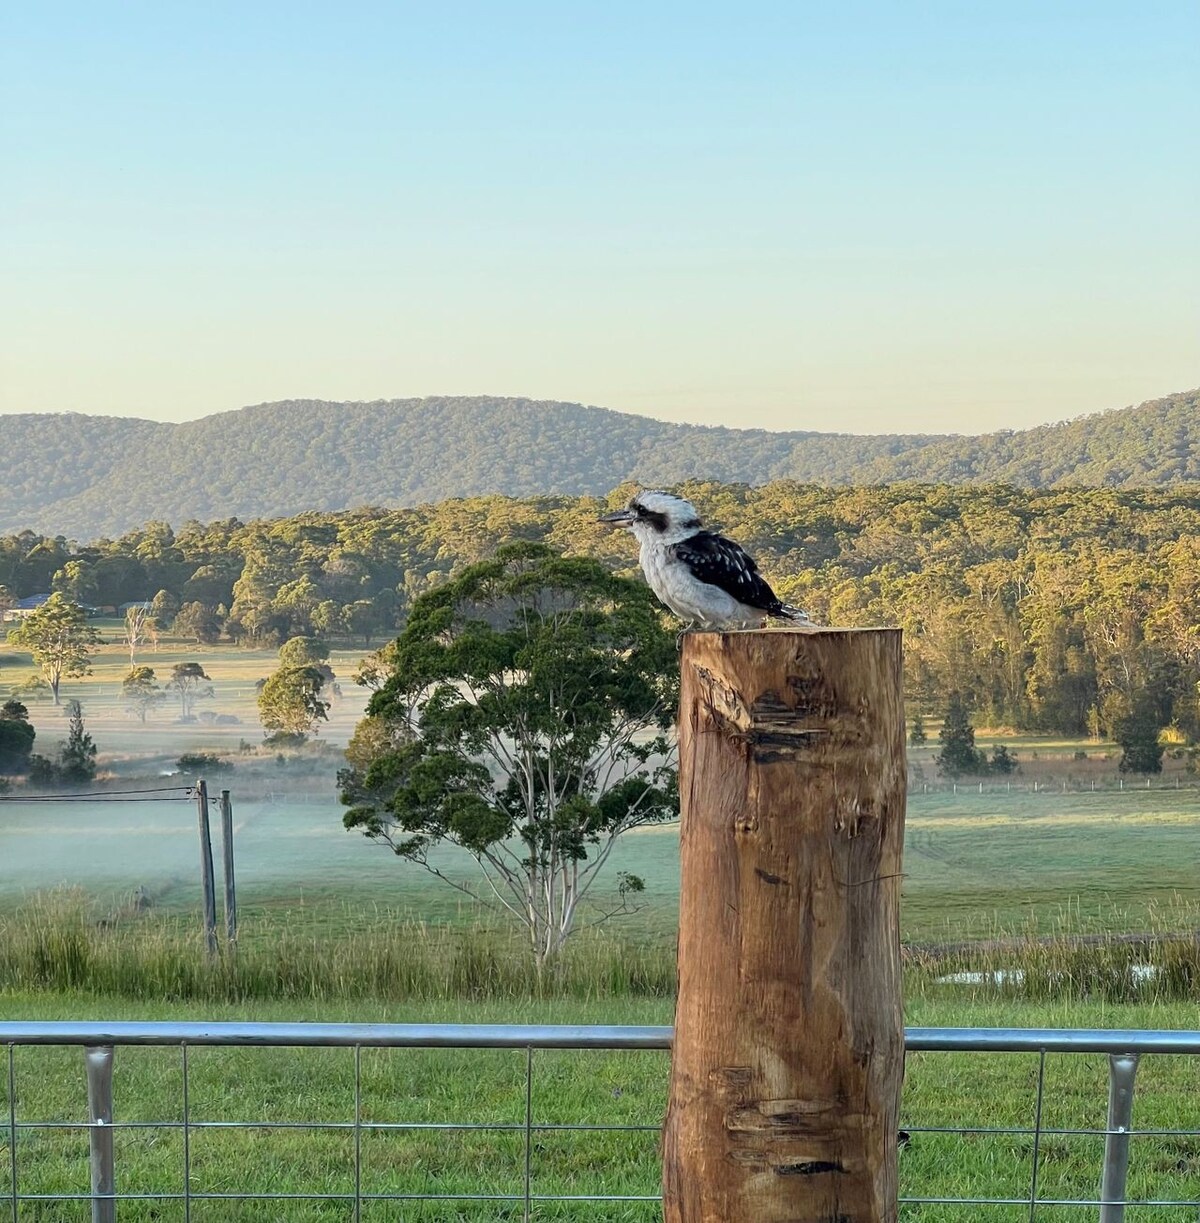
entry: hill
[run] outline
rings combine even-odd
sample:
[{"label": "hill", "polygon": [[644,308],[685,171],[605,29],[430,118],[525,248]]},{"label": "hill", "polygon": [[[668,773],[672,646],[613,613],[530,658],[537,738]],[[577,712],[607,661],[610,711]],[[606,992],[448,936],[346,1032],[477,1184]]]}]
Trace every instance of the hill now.
[{"label": "hill", "polygon": [[64,413],[4,417],[5,478],[0,486],[0,534],[29,529],[86,539],[120,533],[149,520],[257,518],[374,504],[402,506],[476,494],[604,493],[625,479],[668,486],[690,478],[758,484],[780,479],[835,485],[913,480],[970,483],[1001,481],[1027,487],[1081,485],[1142,486],[1200,480],[1200,390],[1026,431],[981,435],[865,435],[732,429],[673,424],[578,404],[485,397],[416,399],[354,403],[297,400],[254,406],[178,424]]}]

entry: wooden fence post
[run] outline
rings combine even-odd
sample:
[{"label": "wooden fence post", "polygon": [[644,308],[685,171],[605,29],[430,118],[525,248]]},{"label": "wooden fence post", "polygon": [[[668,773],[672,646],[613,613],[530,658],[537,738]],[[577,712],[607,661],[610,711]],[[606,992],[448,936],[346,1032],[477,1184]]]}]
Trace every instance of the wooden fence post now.
[{"label": "wooden fence post", "polygon": [[211,957],[218,953],[213,859],[206,780],[200,780],[195,784],[199,831],[203,919],[207,951]]},{"label": "wooden fence post", "polygon": [[897,1217],[897,1128],[903,1060],[899,911],[906,780],[900,629],[689,633],[683,646],[680,742],[682,810],[679,984],[669,1106],[664,1135],[664,1218],[667,1223],[892,1223]]},{"label": "wooden fence post", "polygon": [[220,807],[221,815],[226,947],[230,954],[236,952],[237,932],[237,913],[234,848],[233,839],[234,834],[231,795],[229,789],[222,789],[220,793]]}]

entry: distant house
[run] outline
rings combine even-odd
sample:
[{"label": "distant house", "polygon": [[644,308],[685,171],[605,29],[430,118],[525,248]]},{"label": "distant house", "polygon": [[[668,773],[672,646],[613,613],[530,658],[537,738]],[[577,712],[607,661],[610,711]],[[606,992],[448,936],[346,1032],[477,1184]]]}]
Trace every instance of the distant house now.
[{"label": "distant house", "polygon": [[115,610],[122,615],[126,614],[129,610],[134,609],[149,611],[152,609],[152,601],[147,600],[122,603]]},{"label": "distant house", "polygon": [[3,614],[3,622],[10,622],[22,620],[45,604],[50,597],[50,593],[39,593],[18,600],[5,610]]}]

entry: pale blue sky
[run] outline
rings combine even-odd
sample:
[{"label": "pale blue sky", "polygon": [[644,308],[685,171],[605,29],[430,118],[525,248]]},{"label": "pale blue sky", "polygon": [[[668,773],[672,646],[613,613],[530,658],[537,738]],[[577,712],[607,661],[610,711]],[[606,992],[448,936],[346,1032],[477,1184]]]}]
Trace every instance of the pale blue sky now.
[{"label": "pale blue sky", "polygon": [[1200,148],[1200,6],[1191,0],[892,3],[327,3],[43,3],[5,6],[0,34],[0,412],[77,410],[179,420],[283,397],[368,399],[430,394],[507,394],[580,401],[672,419],[778,428],[975,431],[1032,424],[1187,389],[1200,383]]}]

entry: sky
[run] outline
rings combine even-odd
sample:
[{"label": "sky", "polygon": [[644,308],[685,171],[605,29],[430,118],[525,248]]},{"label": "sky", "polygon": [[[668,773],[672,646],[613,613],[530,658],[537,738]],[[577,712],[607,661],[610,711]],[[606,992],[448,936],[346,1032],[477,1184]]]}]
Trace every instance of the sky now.
[{"label": "sky", "polygon": [[282,398],[369,399],[485,393],[582,402],[673,420],[777,429],[972,432],[1027,426],[1145,400],[1200,385],[1200,72],[1200,7],[1192,0],[785,2],[416,3],[110,2],[7,4],[0,19],[0,413],[73,411],[181,420]]}]

